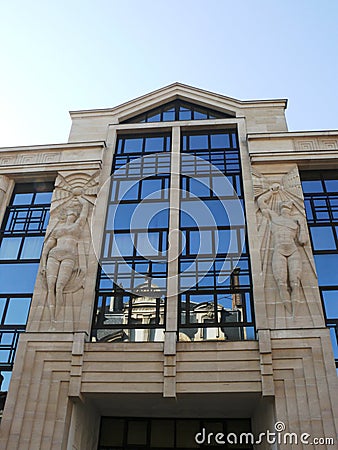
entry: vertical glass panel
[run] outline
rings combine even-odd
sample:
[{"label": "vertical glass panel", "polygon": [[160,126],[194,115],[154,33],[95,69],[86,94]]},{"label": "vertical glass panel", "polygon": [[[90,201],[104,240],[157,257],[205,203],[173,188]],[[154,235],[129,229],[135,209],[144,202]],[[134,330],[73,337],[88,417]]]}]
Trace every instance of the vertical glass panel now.
[{"label": "vertical glass panel", "polygon": [[154,113],[156,114],[149,115],[147,121],[148,122],[159,122],[161,119],[161,117],[160,113]]},{"label": "vertical glass panel", "polygon": [[217,148],[215,149],[225,148],[229,148],[230,146],[230,139],[229,134],[212,134],[211,137],[211,148]]},{"label": "vertical glass panel", "polygon": [[33,292],[38,267],[38,263],[30,263],[26,264],[22,263],[23,264],[2,264],[0,267],[1,268],[0,275],[0,293],[28,293]]},{"label": "vertical glass panel", "polygon": [[[123,181],[125,180],[117,182],[118,181],[113,181],[113,183],[118,189],[117,199],[120,200],[133,200],[138,198],[138,193],[139,183],[134,180],[130,181]],[[113,193],[114,189],[112,191],[112,196],[113,198]],[[114,200],[114,198],[111,199]]]},{"label": "vertical glass panel", "polygon": [[13,205],[26,205],[31,204],[33,197],[33,193],[16,193],[13,200]]},{"label": "vertical glass panel", "polygon": [[196,110],[194,112],[194,120],[198,120],[207,119],[207,114],[203,112]]},{"label": "vertical glass panel", "polygon": [[[145,204],[145,216],[151,218],[149,222],[149,228],[167,228],[169,223],[169,209],[166,209],[166,206],[162,203],[158,203],[154,204]],[[160,211],[157,214],[156,211]],[[153,210],[153,215],[152,213]]]},{"label": "vertical glass panel", "polygon": [[113,257],[120,256],[129,256],[133,255],[134,248],[133,241],[133,235],[128,233],[116,233],[113,237],[112,255]]},{"label": "vertical glass panel", "polygon": [[44,239],[43,235],[38,237],[27,237],[25,238],[23,246],[21,255],[21,259],[39,259],[41,255],[42,246],[43,246]]},{"label": "vertical glass panel", "polygon": [[150,446],[154,448],[174,448],[175,429],[174,424],[175,426],[174,420],[158,420],[154,419],[152,422],[151,435],[151,439]]},{"label": "vertical glass panel", "polygon": [[100,445],[110,447],[122,447],[123,443],[124,432],[124,428],[125,420],[123,419],[110,418],[102,418],[101,422],[100,439]]},{"label": "vertical glass panel", "polygon": [[162,192],[162,179],[144,179],[142,181],[141,198],[143,199],[150,195],[150,198],[154,199],[158,199],[161,198]]},{"label": "vertical glass panel", "polygon": [[334,237],[332,228],[328,226],[323,226],[319,227],[312,227],[310,228],[312,239],[314,250],[333,250],[337,249]]},{"label": "vertical glass panel", "polygon": [[175,108],[171,108],[171,109],[163,111],[163,121],[174,121],[175,119]]},{"label": "vertical glass panel", "polygon": [[[337,361],[338,358],[338,347],[337,332],[335,327],[331,326],[329,327],[331,339],[334,356]],[[337,370],[337,374],[338,376],[338,372]]]},{"label": "vertical glass panel", "polygon": [[[16,259],[18,256],[18,254],[22,238],[14,237],[10,237],[8,238],[3,238],[0,245],[0,258],[1,260],[8,259]],[[1,267],[0,265],[0,269],[1,271]]]},{"label": "vertical glass panel", "polygon": [[141,138],[127,138],[126,140],[125,138],[124,153],[141,153],[142,151],[143,139]]},{"label": "vertical glass panel", "polygon": [[190,231],[190,254],[208,254],[212,253],[213,249],[212,240],[212,230],[201,230],[197,231]]},{"label": "vertical glass panel", "polygon": [[197,448],[200,446],[195,442],[195,437],[196,433],[200,432],[200,425],[198,420],[177,420],[176,427],[176,446],[183,448]]},{"label": "vertical glass panel", "polygon": [[11,298],[10,300],[5,319],[5,325],[25,325],[27,321],[31,298]]},{"label": "vertical glass panel", "polygon": [[148,424],[147,420],[130,420],[128,423],[128,431],[127,444],[130,445],[146,445],[147,443],[147,428]]},{"label": "vertical glass panel", "polygon": [[37,192],[34,200],[34,204],[48,204],[48,206],[51,202],[52,196],[52,192]]},{"label": "vertical glass panel", "polygon": [[182,107],[180,107],[179,112],[179,120],[191,120],[192,118],[192,111],[186,108]]},{"label": "vertical glass panel", "polygon": [[209,197],[210,195],[210,179],[208,178],[203,178],[203,182],[198,180],[194,178],[190,178],[189,182],[190,186],[189,192],[199,197]]},{"label": "vertical glass panel", "polygon": [[303,181],[302,182],[302,188],[304,193],[316,193],[323,192],[323,188],[322,183],[320,180],[305,180]]},{"label": "vertical glass panel", "polygon": [[189,137],[190,145],[190,150],[208,149],[208,135],[192,135]]},{"label": "vertical glass panel", "polygon": [[156,233],[152,232],[150,233],[138,233],[137,236],[137,250],[140,255],[145,256],[155,256],[158,254],[159,248],[159,233]]},{"label": "vertical glass panel", "polygon": [[130,229],[131,220],[137,204],[123,204],[121,203],[117,205],[110,205],[108,209],[107,222],[106,226],[108,230],[117,229],[117,230],[126,229],[126,230]]},{"label": "vertical glass panel", "polygon": [[322,293],[325,307],[326,317],[329,318],[338,318],[338,290],[332,290],[328,291],[323,291]]},{"label": "vertical glass panel", "polygon": [[148,137],[150,138],[145,138],[145,151],[148,152],[159,152],[164,151],[164,137]]},{"label": "vertical glass panel", "polygon": [[318,281],[321,286],[327,286],[338,285],[338,269],[337,271],[338,263],[338,254],[327,254],[323,255],[315,255],[314,257],[316,265],[317,273],[318,277]]},{"label": "vertical glass panel", "polygon": [[338,192],[338,179],[333,179],[331,180],[326,180],[324,181],[327,193],[328,192]]},{"label": "vertical glass panel", "polygon": [[7,299],[3,297],[0,297],[0,324],[2,321],[2,319],[6,303]]}]

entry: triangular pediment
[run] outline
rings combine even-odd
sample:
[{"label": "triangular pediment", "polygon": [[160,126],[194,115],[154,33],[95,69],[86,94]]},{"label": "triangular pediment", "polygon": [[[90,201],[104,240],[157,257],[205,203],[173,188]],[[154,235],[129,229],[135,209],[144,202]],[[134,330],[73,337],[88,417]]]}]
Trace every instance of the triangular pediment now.
[{"label": "triangular pediment", "polygon": [[[165,120],[202,120],[206,118],[223,118],[236,117],[236,111],[238,107],[236,104],[237,100],[226,97],[179,83],[174,83],[114,108],[118,114],[120,123],[144,122],[151,121],[155,122]],[[158,113],[161,117],[156,117]],[[175,112],[171,109],[174,108]]]},{"label": "triangular pediment", "polygon": [[[149,117],[153,122],[165,120],[172,121],[175,113],[175,120],[202,120],[207,117],[211,119],[228,118],[237,118],[246,116],[248,109],[267,108],[281,108],[284,110],[287,102],[283,99],[269,100],[240,100],[180,83],[174,83],[112,108],[102,109],[75,111],[70,112],[73,120],[76,118],[96,118],[101,121],[105,116],[109,124],[138,123],[149,121]],[[164,108],[178,105],[183,107],[187,105],[186,112],[182,109],[181,119],[179,109],[174,112],[167,112],[163,117]],[[159,113],[161,117],[154,117]]]}]

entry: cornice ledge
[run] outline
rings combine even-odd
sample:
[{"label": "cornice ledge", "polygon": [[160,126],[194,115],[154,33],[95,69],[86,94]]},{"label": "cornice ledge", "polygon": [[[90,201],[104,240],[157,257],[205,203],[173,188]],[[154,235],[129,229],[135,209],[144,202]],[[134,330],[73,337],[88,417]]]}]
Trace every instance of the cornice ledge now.
[{"label": "cornice ledge", "polygon": [[34,145],[24,146],[0,147],[0,153],[14,152],[39,151],[44,152],[53,151],[60,150],[58,151],[67,150],[77,150],[80,148],[97,148],[95,147],[106,148],[106,141],[84,141],[82,142],[76,142],[53,144]]}]

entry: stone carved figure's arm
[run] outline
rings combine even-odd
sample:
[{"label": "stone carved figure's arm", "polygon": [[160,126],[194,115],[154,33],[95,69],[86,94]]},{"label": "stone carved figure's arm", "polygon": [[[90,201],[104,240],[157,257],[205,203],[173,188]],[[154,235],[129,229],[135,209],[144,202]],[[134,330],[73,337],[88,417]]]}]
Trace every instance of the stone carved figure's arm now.
[{"label": "stone carved figure's arm", "polygon": [[299,226],[299,230],[297,238],[299,244],[303,246],[307,244],[308,240],[305,223],[305,221],[300,217],[301,218],[297,218],[297,221]]},{"label": "stone carved figure's arm", "polygon": [[83,228],[83,225],[84,227],[88,215],[89,209],[89,205],[88,201],[81,196],[81,198],[79,195],[78,200],[79,202],[82,206],[81,212],[77,220],[76,219],[76,224],[80,226],[79,227]]},{"label": "stone carved figure's arm", "polygon": [[50,236],[45,242],[44,245],[41,258],[41,263],[42,267],[41,270],[41,274],[44,276],[46,273],[47,260],[50,250],[56,246],[56,239]]},{"label": "stone carved figure's arm", "polygon": [[260,196],[257,200],[257,204],[263,215],[264,216],[269,219],[274,216],[278,214],[274,211],[269,207],[267,203],[272,197],[272,196],[276,194],[279,189],[279,184],[275,183],[271,186],[270,190]]}]

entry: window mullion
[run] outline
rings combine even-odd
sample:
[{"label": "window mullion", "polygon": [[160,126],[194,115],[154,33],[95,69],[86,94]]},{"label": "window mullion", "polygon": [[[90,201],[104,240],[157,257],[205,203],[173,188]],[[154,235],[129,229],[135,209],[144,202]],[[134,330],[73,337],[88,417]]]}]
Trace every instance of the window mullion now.
[{"label": "window mullion", "polygon": [[170,194],[170,216],[169,220],[168,247],[168,269],[167,292],[167,306],[166,329],[167,332],[177,332],[177,326],[178,302],[177,300],[178,282],[178,267],[179,245],[179,226],[180,190],[180,127],[173,127],[172,132],[171,165]]}]

